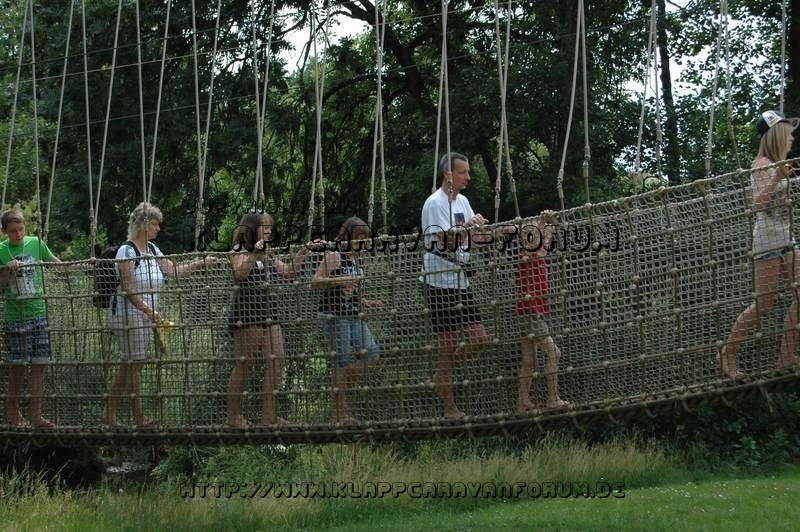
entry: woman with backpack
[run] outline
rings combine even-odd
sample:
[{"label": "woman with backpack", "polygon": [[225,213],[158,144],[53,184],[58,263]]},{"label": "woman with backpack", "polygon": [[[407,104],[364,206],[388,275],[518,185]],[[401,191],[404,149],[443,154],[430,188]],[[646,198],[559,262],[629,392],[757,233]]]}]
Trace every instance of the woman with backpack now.
[{"label": "woman with backpack", "polygon": [[158,310],[158,293],[163,286],[166,276],[180,277],[203,268],[205,264],[215,261],[214,256],[189,263],[177,264],[165,257],[159,248],[151,241],[157,237],[163,217],[159,208],[143,201],[129,215],[128,240],[119,247],[115,256],[118,282],[114,293],[109,302],[109,323],[118,341],[121,363],[109,391],[105,419],[106,424],[110,426],[117,425],[116,413],[120,397],[132,397],[133,424],[137,426],[151,426],[156,423],[144,416],[141,397],[141,373],[146,360],[146,350],[153,336],[154,328],[164,321]]}]

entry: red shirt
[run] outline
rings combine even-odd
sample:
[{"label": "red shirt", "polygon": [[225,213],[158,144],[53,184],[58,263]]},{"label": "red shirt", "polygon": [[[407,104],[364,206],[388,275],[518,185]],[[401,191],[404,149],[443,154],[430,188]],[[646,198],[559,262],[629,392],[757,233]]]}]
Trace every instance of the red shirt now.
[{"label": "red shirt", "polygon": [[[534,256],[527,260],[520,261],[518,272],[518,288],[517,293],[518,299],[514,313],[515,315],[526,314],[549,314],[547,297],[548,293],[547,267],[544,258]],[[531,296],[528,300],[525,296]]]}]

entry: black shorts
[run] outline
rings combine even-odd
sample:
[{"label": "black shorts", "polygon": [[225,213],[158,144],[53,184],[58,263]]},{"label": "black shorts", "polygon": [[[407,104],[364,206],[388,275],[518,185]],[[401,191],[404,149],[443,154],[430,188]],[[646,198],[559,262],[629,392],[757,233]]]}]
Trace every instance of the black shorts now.
[{"label": "black shorts", "polygon": [[427,306],[430,310],[432,328],[437,332],[457,331],[469,325],[481,322],[481,316],[471,289],[461,289],[441,288],[425,285],[425,296]]},{"label": "black shorts", "polygon": [[262,291],[248,290],[241,290],[231,303],[231,312],[229,316],[228,323],[230,329],[251,328],[265,328],[279,323],[274,308],[270,301]]}]

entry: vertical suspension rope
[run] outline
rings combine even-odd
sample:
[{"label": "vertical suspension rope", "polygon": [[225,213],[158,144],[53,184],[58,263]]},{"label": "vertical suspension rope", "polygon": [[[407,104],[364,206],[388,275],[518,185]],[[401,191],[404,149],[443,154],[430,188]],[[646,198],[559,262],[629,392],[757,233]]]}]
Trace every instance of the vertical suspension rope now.
[{"label": "vertical suspension rope", "polygon": [[33,1],[28,0],[24,9],[23,20],[21,29],[18,60],[16,77],[14,87],[14,93],[11,110],[11,114],[9,128],[9,138],[7,147],[5,171],[2,195],[0,202],[0,207],[4,207],[6,202],[7,187],[10,175],[12,146],[13,145],[18,97],[25,38],[25,33],[27,26],[28,5]]},{"label": "vertical suspension rope", "polygon": [[257,143],[256,166],[253,190],[253,203],[254,208],[264,196],[262,185],[260,178],[262,160],[261,162],[262,131],[260,125],[261,116],[260,111],[260,84],[259,75],[260,69],[258,59],[257,24],[257,4],[253,1],[251,15],[252,19],[251,36],[251,45],[253,53],[253,77],[255,97],[256,113],[256,123]]},{"label": "vertical suspension rope", "polygon": [[28,4],[30,11],[30,26],[31,70],[32,74],[31,79],[33,122],[34,162],[35,188],[36,204],[39,217],[37,225],[37,233],[40,237],[40,244],[41,246],[42,226],[42,221],[41,217],[42,213],[39,156],[38,110],[37,80],[36,67],[35,24],[33,6],[33,0],[29,0]]},{"label": "vertical suspension rope", "polygon": [[220,10],[220,1],[217,2],[217,12],[210,72],[211,79],[210,84],[205,135],[202,134],[200,115],[200,93],[196,14],[196,2],[192,0],[191,6],[192,18],[192,48],[194,72],[195,120],[195,128],[197,155],[198,189],[198,196],[196,202],[196,212],[194,240],[197,248],[201,247],[201,237],[205,223],[204,196],[205,172],[205,161],[207,149],[208,136],[213,95],[214,65],[217,44]]},{"label": "vertical suspension rope", "polygon": [[383,68],[383,51],[385,27],[381,20],[380,11],[385,2],[377,0],[375,6],[375,30],[376,52],[376,73],[377,81],[374,128],[373,133],[373,145],[370,187],[368,206],[367,224],[371,227],[373,222],[376,168],[378,157],[380,160],[382,205],[383,217],[383,227],[387,226],[387,208],[385,172],[383,126],[382,72]]},{"label": "vertical suspension rope", "polygon": [[[520,218],[520,212],[516,186],[512,164],[510,154],[510,143],[508,129],[507,109],[504,113],[504,122],[502,130],[505,144],[505,151],[509,185],[514,205],[516,218]],[[506,21],[506,29],[505,52],[506,61],[503,75],[504,91],[507,92],[508,74],[508,66],[510,54],[511,15],[513,5],[512,0],[509,0],[507,10],[509,14]]]},{"label": "vertical suspension rope", "polygon": [[[442,70],[443,84],[442,82],[443,91],[445,138],[446,150],[447,154],[452,153],[451,144],[449,110],[449,74],[447,36],[448,8],[448,0],[442,0]],[[449,179],[451,189],[449,193],[452,193],[452,178]]]},{"label": "vertical suspension rope", "polygon": [[788,30],[786,0],[781,0],[781,19],[782,23],[781,40],[781,69],[779,105],[779,112],[784,113],[785,89],[786,68],[787,28]]},{"label": "vertical suspension rope", "polygon": [[60,131],[62,123],[62,114],[69,54],[74,11],[74,2],[70,0],[70,9],[68,17],[65,50],[60,89],[58,110],[53,152],[51,167],[50,179],[47,202],[47,211],[44,220],[44,231],[45,239],[49,231],[49,227],[52,199],[53,188],[56,174],[58,149],[59,145]]},{"label": "vertical suspension rope", "polygon": [[[734,118],[732,81],[731,62],[730,40],[726,38],[724,44],[725,56],[726,78],[727,106],[726,105],[727,130],[736,162],[737,168],[742,168],[733,122]],[[783,83],[781,83],[781,91],[783,88]]]},{"label": "vertical suspension rope", "polygon": [[[150,162],[148,176],[148,187],[147,196],[150,197],[154,176],[154,172],[160,115],[163,87],[166,57],[167,42],[168,40],[172,0],[168,0],[167,5],[163,38],[159,80],[153,129],[153,141],[152,141]],[[192,3],[193,25],[194,23],[194,0]],[[203,210],[199,205],[197,210]],[[197,33],[193,32],[193,36]]]},{"label": "vertical suspension rope", "polygon": [[565,201],[563,187],[565,160],[567,153],[569,137],[570,137],[572,120],[574,111],[577,82],[578,59],[580,48],[580,36],[582,25],[582,20],[581,16],[582,8],[582,0],[578,0],[578,11],[576,33],[574,48],[574,57],[570,104],[564,143],[562,151],[562,156],[559,170],[557,178],[557,187],[561,210],[565,210]]},{"label": "vertical suspension rope", "polygon": [[441,74],[441,64],[440,67],[440,71],[439,86],[437,106],[437,115],[435,141],[433,167],[433,178],[432,182],[431,193],[435,192],[437,188],[439,180],[438,169],[439,149],[441,129],[443,92],[443,84],[444,80]]},{"label": "vertical suspension rope", "polygon": [[[380,129],[379,134],[381,139],[380,148],[380,167],[381,177],[380,181],[381,191],[382,223],[385,228],[388,223],[388,198],[386,177],[384,143],[384,120],[382,111],[383,109],[383,100],[381,94],[380,115]],[[387,22],[386,19],[389,12],[387,5],[386,0],[382,0],[384,14],[380,34],[380,50],[381,50],[379,71],[382,76],[383,64],[383,55],[385,36],[385,31]]]},{"label": "vertical suspension rope", "polygon": [[[634,191],[639,193],[639,181],[642,177],[641,160],[644,122],[647,104],[647,95],[652,73],[657,77],[657,57],[655,42],[656,42],[657,14],[656,0],[651,0],[651,14],[649,24],[647,52],[647,62],[643,82],[643,92],[637,136],[637,140],[634,167]],[[658,92],[654,91],[654,98],[658,101]],[[659,124],[659,116],[656,112],[656,124]]]},{"label": "vertical suspension rope", "polygon": [[[104,165],[107,145],[107,141],[115,77],[119,35],[121,23],[122,4],[122,0],[118,1],[117,15],[110,73],[108,95],[104,124],[97,189],[95,202],[92,208],[91,216],[93,221],[92,228],[91,244],[93,249],[95,244],[97,228],[97,214],[99,211],[102,184],[104,173]],[[88,93],[88,68],[86,52],[86,38],[84,32],[84,67],[85,87],[87,130],[87,146],[90,146],[90,123]],[[91,170],[92,162],[90,158],[89,162],[90,174],[90,191],[92,186]],[[84,31],[86,25],[84,17]]]},{"label": "vertical suspension rope", "polygon": [[255,7],[254,3],[253,30],[252,34],[254,54],[254,72],[257,125],[257,155],[255,180],[253,197],[255,205],[265,201],[265,192],[263,170],[264,137],[266,118],[267,95],[269,84],[269,75],[271,56],[271,47],[273,35],[272,26],[276,1],[272,0],[270,10],[268,35],[265,56],[265,70],[263,90],[259,90],[259,83],[260,69],[258,61],[258,53],[259,47],[257,41]]},{"label": "vertical suspension rope", "polygon": [[[315,210],[315,194],[318,186],[320,219],[324,222],[324,203],[325,199],[322,154],[322,113],[324,90],[324,70],[320,65],[319,54],[317,48],[317,37],[314,24],[314,20],[312,16],[312,43],[315,60],[314,66],[315,96],[315,108],[316,130],[315,151],[312,175],[312,191],[308,222],[308,238],[311,239]],[[321,32],[326,51],[328,46],[327,24],[329,17],[328,4],[326,4],[325,19]]]},{"label": "vertical suspension rope", "polygon": [[135,0],[135,7],[136,38],[137,56],[137,64],[138,82],[139,100],[140,144],[140,148],[143,195],[143,201],[150,203],[150,190],[148,187],[147,177],[146,154],[145,132],[144,121],[144,101],[142,71],[142,47],[140,27],[140,21],[139,0]]},{"label": "vertical suspension rope", "polygon": [[208,148],[214,91],[215,71],[215,67],[218,48],[219,26],[221,14],[221,0],[217,0],[215,27],[210,65],[210,78],[208,102],[206,112],[206,116],[205,133],[202,138],[202,143],[201,152],[198,156],[199,164],[199,173],[198,196],[195,226],[195,243],[199,249],[202,230],[205,225],[205,213],[202,206],[204,201],[204,189]]},{"label": "vertical suspension rope", "polygon": [[583,98],[584,140],[584,158],[582,166],[582,172],[584,180],[586,203],[591,203],[589,185],[589,172],[591,157],[591,152],[589,140],[589,130],[588,107],[589,103],[588,92],[588,79],[587,56],[585,11],[584,0],[579,0],[579,17],[581,29],[582,55],[583,77]]},{"label": "vertical suspension rope", "polygon": [[705,172],[705,177],[710,177],[713,146],[713,138],[715,118],[716,96],[718,85],[720,57],[722,50],[722,44],[723,38],[727,38],[728,11],[727,0],[720,0],[719,25],[716,45],[715,50],[715,61],[711,97],[710,113],[706,149],[706,156],[704,164]]},{"label": "vertical suspension rope", "polygon": [[[307,240],[310,241],[312,237],[312,230],[314,222],[316,202],[316,159],[312,171],[312,176],[307,223]],[[315,38],[315,24],[316,20],[312,13],[310,20],[310,36],[309,45]],[[316,54],[316,46],[314,46],[315,66],[317,61]]]},{"label": "vertical suspension rope", "polygon": [[[436,135],[434,151],[432,193],[437,189],[440,176],[438,174],[439,146],[440,144],[443,114],[447,113],[446,102],[448,89],[447,82],[447,47],[446,36],[447,14],[447,0],[442,0],[441,4],[442,10],[442,43],[440,63],[439,96],[438,94]],[[449,124],[449,116],[445,118],[446,124],[446,153],[450,153]],[[446,193],[449,197],[452,193],[452,184],[450,180],[450,186]]]},{"label": "vertical suspension rope", "polygon": [[[504,75],[504,64],[501,46],[501,39],[499,17],[499,0],[494,0],[496,56],[498,71],[499,90],[501,106],[500,117],[500,132],[498,144],[497,173],[495,183],[494,208],[494,220],[496,224],[499,220],[499,215],[501,184],[502,168],[505,140],[505,127],[507,118],[506,113],[506,79]],[[508,17],[510,20],[510,11]]]},{"label": "vertical suspension rope", "polygon": [[656,156],[656,173],[660,180],[664,173],[661,164],[661,159],[662,147],[664,143],[664,136],[661,127],[661,85],[661,76],[659,76],[660,65],[658,61],[658,11],[656,8],[656,19],[653,28],[653,86],[653,90],[656,96],[656,144],[655,148]]},{"label": "vertical suspension rope", "polygon": [[503,156],[505,156],[508,169],[510,189],[515,207],[515,216],[519,219],[520,213],[511,164],[508,129],[507,106],[507,91],[510,38],[510,25],[512,13],[512,5],[511,0],[509,2],[507,13],[504,44],[504,52],[501,46],[501,37],[499,17],[499,0],[495,0],[495,27],[499,85],[501,104],[501,116],[500,133],[498,145],[498,164],[495,188],[495,223],[499,222],[499,213]]},{"label": "vertical suspension rope", "polygon": [[[448,154],[452,153],[451,148],[449,113],[449,90],[448,67],[447,32],[448,10],[448,0],[442,0],[441,4],[442,10],[442,41],[441,64],[440,72],[441,80],[440,85],[442,89],[439,100],[443,102],[443,111],[445,135],[446,153]],[[452,164],[449,162],[448,167],[447,188],[446,193],[448,197],[448,217],[452,221],[452,196],[454,191],[454,187],[452,177]]]},{"label": "vertical suspension rope", "polygon": [[655,113],[656,119],[655,123],[656,129],[655,157],[656,163],[656,172],[660,180],[663,176],[662,161],[662,156],[663,136],[661,123],[662,111],[661,99],[660,96],[661,92],[659,71],[660,65],[657,52],[659,44],[657,26],[657,20],[654,28],[653,46],[654,60],[654,91],[656,96],[655,101]]},{"label": "vertical suspension rope", "polygon": [[85,113],[87,168],[89,196],[90,248],[89,249],[90,257],[94,255],[97,233],[97,221],[95,204],[94,203],[92,161],[91,138],[91,124],[88,89],[88,56],[86,26],[85,0],[81,0],[82,45],[83,59],[84,97]]},{"label": "vertical suspension rope", "polygon": [[[200,109],[199,78],[197,33],[196,12],[196,1],[192,0],[191,5],[192,33],[192,45],[193,71],[194,90],[195,116],[195,132],[196,140],[197,162],[198,180],[202,181],[202,143],[201,132]],[[200,195],[197,200],[198,211],[203,212],[202,203],[203,199]]]},{"label": "vertical suspension rope", "polygon": [[[321,221],[324,221],[325,203],[324,175],[323,170],[322,145],[322,115],[324,99],[324,91],[325,75],[324,68],[317,63],[315,66],[315,72],[317,73],[315,94],[316,96],[316,131],[315,154],[315,173],[319,188],[319,202],[320,208],[319,215]],[[327,49],[327,37],[326,30],[323,28],[323,34],[326,44],[325,49]],[[317,55],[316,44],[315,45],[315,55]]]}]

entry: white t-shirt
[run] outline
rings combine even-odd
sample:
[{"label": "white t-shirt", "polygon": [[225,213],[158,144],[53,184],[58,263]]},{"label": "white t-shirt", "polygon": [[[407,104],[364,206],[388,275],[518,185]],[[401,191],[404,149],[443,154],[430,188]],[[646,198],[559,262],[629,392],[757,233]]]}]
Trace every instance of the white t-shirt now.
[{"label": "white t-shirt", "polygon": [[[475,215],[466,196],[458,194],[455,200],[450,202],[446,193],[440,187],[426,199],[422,210],[421,227],[423,232],[426,249],[435,249],[436,243],[441,237],[435,234],[449,231],[454,227],[463,226]],[[439,288],[453,288],[466,289],[470,285],[464,272],[455,272],[456,265],[452,261],[430,252],[426,252],[423,261],[423,268],[424,274],[420,279],[431,286]],[[455,252],[461,265],[469,262],[468,242],[464,242]],[[453,252],[444,252],[444,255],[453,258]],[[439,242],[438,249],[443,249],[444,243]],[[448,240],[456,235],[448,235]]]},{"label": "white t-shirt", "polygon": [[[137,257],[136,250],[129,244],[124,244],[119,247],[115,259],[130,259],[134,267],[133,276],[134,285],[133,292],[138,293],[148,307],[157,311],[158,293],[164,285],[164,276],[155,257],[164,256],[161,251],[153,242],[148,242],[148,247]],[[128,316],[142,313],[133,306],[129,300],[121,294],[121,280],[110,303],[112,315],[118,320]],[[122,279],[119,270],[119,262],[115,266],[118,278]],[[120,304],[125,301],[125,308]],[[138,266],[135,264],[138,258]]]}]

